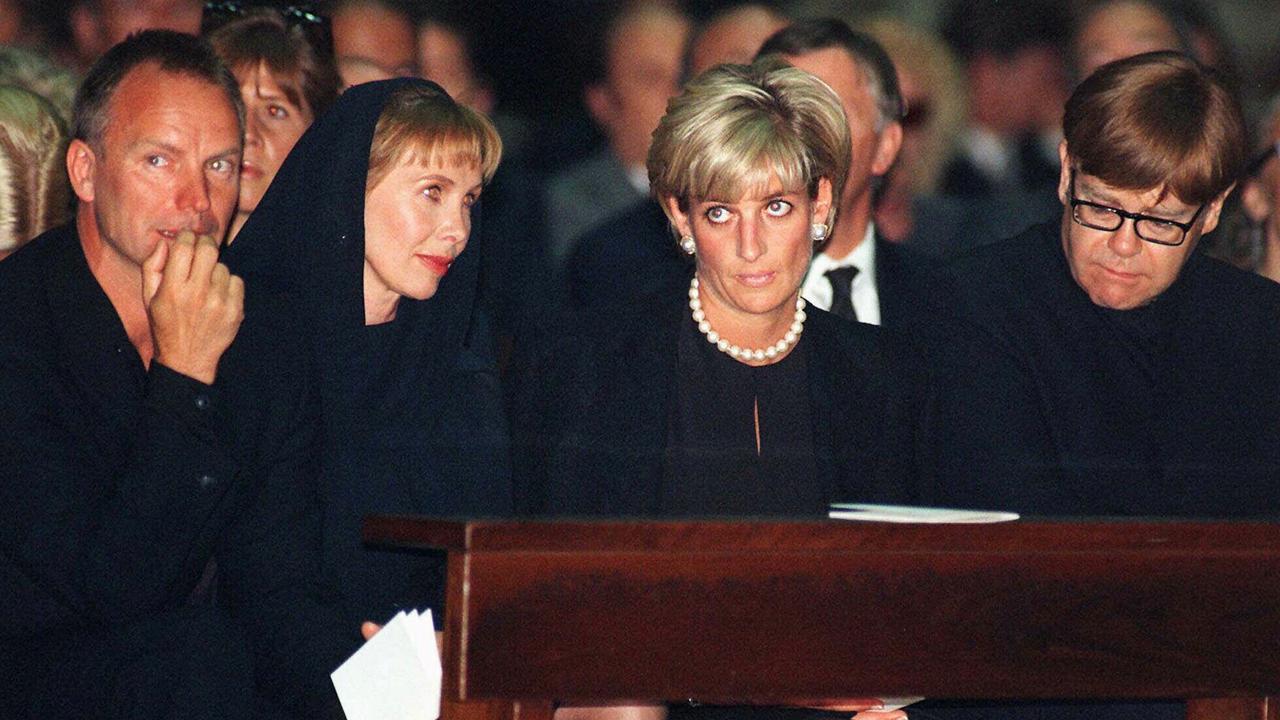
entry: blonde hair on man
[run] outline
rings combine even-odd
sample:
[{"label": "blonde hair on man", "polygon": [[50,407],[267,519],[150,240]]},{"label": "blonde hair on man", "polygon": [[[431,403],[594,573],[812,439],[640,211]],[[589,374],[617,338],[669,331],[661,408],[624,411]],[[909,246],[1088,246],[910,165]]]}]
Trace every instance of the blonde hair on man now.
[{"label": "blonde hair on man", "polygon": [[[775,175],[788,192],[803,188],[816,197],[819,179],[826,178],[832,184],[833,197],[840,197],[850,162],[851,140],[846,118],[836,94],[820,79],[768,56],[749,65],[720,65],[691,80],[680,95],[673,99],[654,134],[647,161],[651,191],[657,199],[674,198],[682,209],[698,198],[736,199],[753,190],[764,190]],[[834,223],[834,204],[826,221],[829,227]]]},{"label": "blonde hair on man", "polygon": [[491,180],[501,159],[502,142],[492,122],[481,114],[453,100],[443,91],[424,85],[413,85],[394,92],[383,109],[374,131],[365,191],[374,188],[398,162],[438,163],[443,165],[479,167],[485,184]]},{"label": "blonde hair on man", "polygon": [[4,257],[22,244],[53,226],[61,224],[68,219],[70,191],[65,166],[67,132],[56,108],[42,97],[18,87],[0,85],[0,257]]}]

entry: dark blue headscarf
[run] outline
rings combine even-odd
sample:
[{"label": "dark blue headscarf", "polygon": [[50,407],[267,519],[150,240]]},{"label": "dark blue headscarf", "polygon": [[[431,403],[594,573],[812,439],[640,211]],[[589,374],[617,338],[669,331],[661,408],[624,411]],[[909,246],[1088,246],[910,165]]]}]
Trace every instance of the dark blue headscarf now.
[{"label": "dark blue headscarf", "polygon": [[[384,106],[395,90],[416,85],[442,92],[437,85],[420,80],[401,79],[354,86],[300,138],[260,203],[224,256],[229,267],[246,281],[291,296],[307,321],[322,403],[323,431],[322,497],[325,507],[325,583],[352,606],[360,619],[385,621],[400,607],[435,605],[439,617],[440,569],[439,558],[362,549],[359,543],[359,524],[368,513],[410,513],[443,516],[507,515],[511,504],[506,429],[488,329],[476,303],[480,246],[473,241],[452,265],[433,298],[423,301],[401,298],[395,320],[383,326],[365,327],[363,293],[365,184],[374,129]],[[479,220],[478,206],[473,209],[473,237]]]}]

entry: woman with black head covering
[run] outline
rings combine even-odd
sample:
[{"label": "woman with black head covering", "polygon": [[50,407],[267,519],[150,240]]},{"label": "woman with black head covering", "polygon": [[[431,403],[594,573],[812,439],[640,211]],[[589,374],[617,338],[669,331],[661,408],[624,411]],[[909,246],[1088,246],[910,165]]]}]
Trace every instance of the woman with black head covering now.
[{"label": "woman with black head covering", "polygon": [[385,621],[402,607],[441,606],[442,557],[366,551],[360,546],[360,521],[369,513],[410,513],[459,516],[508,514],[511,505],[505,429],[495,367],[485,324],[476,310],[478,251],[467,247],[474,205],[498,163],[502,145],[489,120],[454,102],[434,84],[407,78],[353,87],[301,138],[224,258],[227,264],[248,283],[289,295],[309,324],[306,332],[317,371],[322,420],[322,476],[318,479],[324,516],[322,584],[350,614],[354,638],[361,620]]}]

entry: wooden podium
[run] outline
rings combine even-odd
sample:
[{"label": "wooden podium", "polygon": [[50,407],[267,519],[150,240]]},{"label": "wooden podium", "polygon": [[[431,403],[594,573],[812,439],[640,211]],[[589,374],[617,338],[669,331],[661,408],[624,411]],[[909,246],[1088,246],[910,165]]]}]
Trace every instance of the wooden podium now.
[{"label": "wooden podium", "polygon": [[597,703],[631,698],[712,703],[790,704],[806,699],[880,696],[923,696],[935,698],[1187,698],[1193,720],[1277,720],[1280,691],[1280,525],[1255,523],[1141,522],[1021,522],[993,525],[896,525],[843,522],[450,522],[401,517],[372,517],[365,522],[365,541],[374,545],[448,550],[448,593],[444,655],[446,716],[549,718],[554,701]]}]

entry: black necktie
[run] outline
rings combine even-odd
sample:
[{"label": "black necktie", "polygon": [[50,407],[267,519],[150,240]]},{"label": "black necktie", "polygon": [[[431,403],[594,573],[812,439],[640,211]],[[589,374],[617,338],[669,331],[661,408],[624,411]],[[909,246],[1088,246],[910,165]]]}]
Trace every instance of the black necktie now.
[{"label": "black necktie", "polygon": [[857,322],[857,316],[852,301],[851,286],[854,278],[858,273],[858,268],[854,266],[846,266],[832,269],[824,273],[833,290],[830,312],[838,317]]}]

